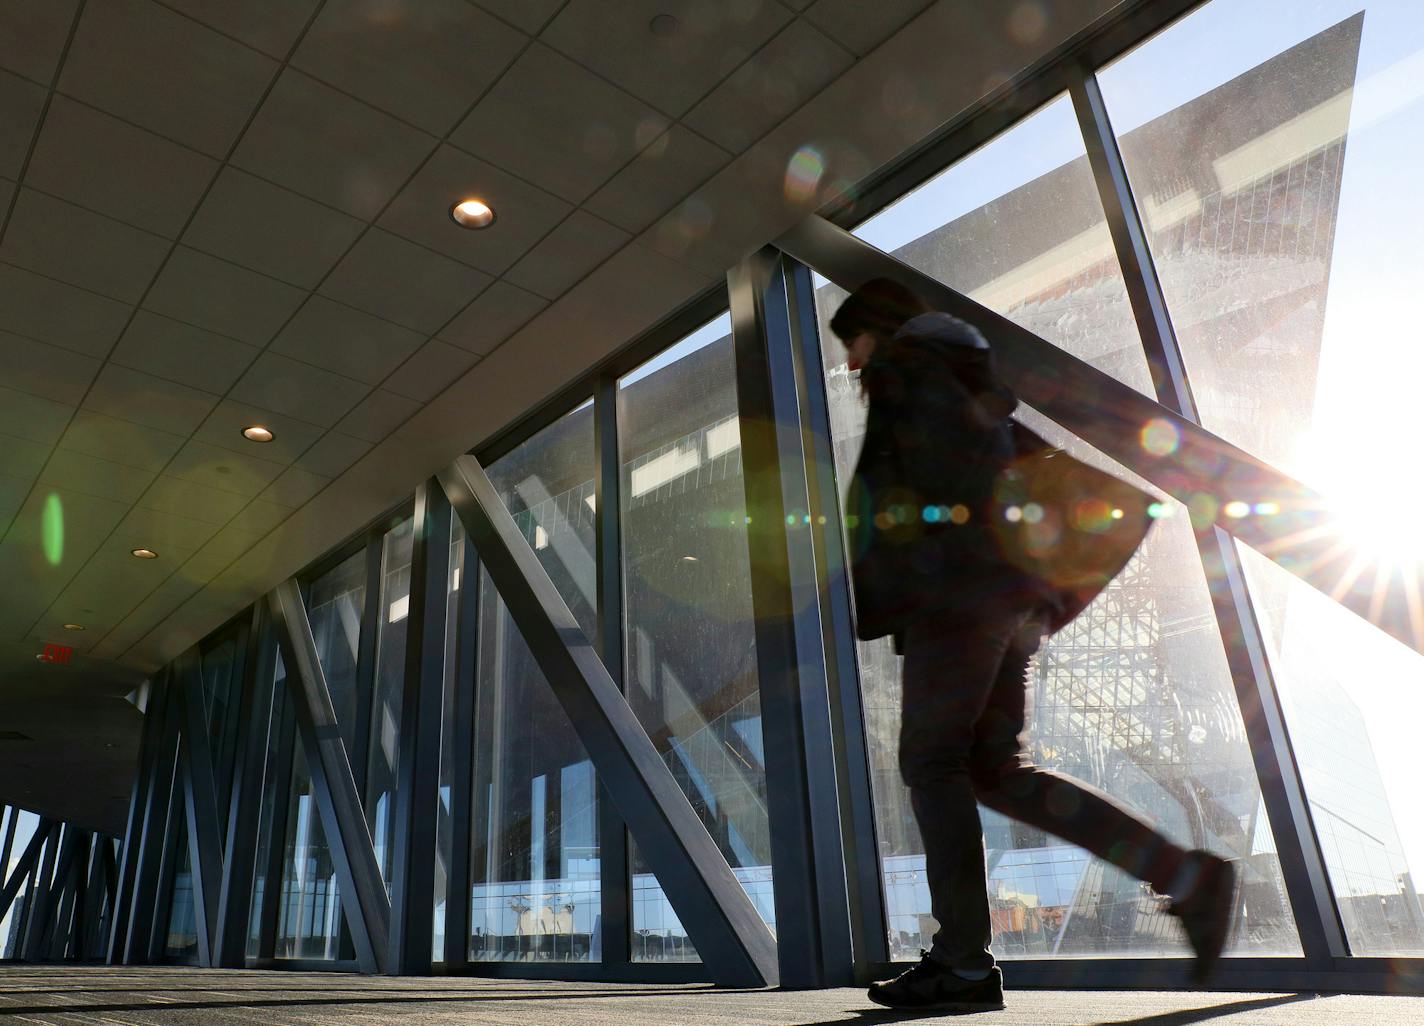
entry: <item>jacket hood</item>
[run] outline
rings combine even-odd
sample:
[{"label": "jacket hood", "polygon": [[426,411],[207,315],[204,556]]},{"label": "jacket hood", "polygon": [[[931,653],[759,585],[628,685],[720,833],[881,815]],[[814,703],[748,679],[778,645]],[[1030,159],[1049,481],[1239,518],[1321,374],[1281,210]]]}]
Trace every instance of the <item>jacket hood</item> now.
[{"label": "jacket hood", "polygon": [[934,343],[951,349],[966,350],[989,350],[989,345],[977,328],[967,322],[943,312],[929,312],[912,318],[903,324],[893,337],[895,341],[913,341],[921,344]]}]

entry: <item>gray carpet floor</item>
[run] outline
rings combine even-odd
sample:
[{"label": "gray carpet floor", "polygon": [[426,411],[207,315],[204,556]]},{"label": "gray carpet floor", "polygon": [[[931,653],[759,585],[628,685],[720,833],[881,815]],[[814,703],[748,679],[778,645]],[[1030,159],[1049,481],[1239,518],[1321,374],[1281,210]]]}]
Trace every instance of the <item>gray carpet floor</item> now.
[{"label": "gray carpet floor", "polygon": [[[462,978],[390,978],[318,973],[147,969],[64,968],[0,966],[0,1022],[119,1026],[186,1026],[246,1023],[298,1026],[364,1026],[370,1024],[597,1026],[818,1026],[843,1023],[874,1024],[913,1021],[870,1004],[859,989],[808,992],[720,991],[704,986],[511,981]],[[953,1018],[957,1022],[979,1022],[1010,1026],[1380,1026],[1424,1026],[1424,997],[1286,994],[1021,991],[1009,994],[1007,1011]],[[915,1022],[945,1022],[947,1017],[925,1017]]]}]

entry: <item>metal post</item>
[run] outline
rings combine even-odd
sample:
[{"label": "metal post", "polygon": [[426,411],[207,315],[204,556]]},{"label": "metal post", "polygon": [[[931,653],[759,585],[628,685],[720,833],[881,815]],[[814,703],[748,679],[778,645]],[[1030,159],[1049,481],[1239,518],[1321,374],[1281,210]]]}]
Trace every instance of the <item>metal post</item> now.
[{"label": "metal post", "polygon": [[792,315],[793,360],[802,419],[812,539],[820,600],[836,776],[839,786],[841,831],[853,958],[857,980],[868,974],[871,966],[889,961],[881,861],[875,817],[869,751],[866,734],[839,493],[814,290],[809,268],[783,255]]},{"label": "metal post", "polygon": [[260,906],[255,913],[258,921],[257,958],[273,959],[282,908],[285,838],[289,815],[296,748],[296,731],[289,688],[284,684],[282,693],[276,692],[274,667],[273,715],[274,719],[275,753],[273,758],[274,780],[263,789],[271,796],[266,833],[268,840],[264,870],[264,888]]},{"label": "metal post", "polygon": [[138,770],[133,784],[115,893],[110,913],[110,933],[106,962],[111,965],[123,963],[125,942],[133,906],[133,892],[142,832],[154,781],[162,735],[162,718],[160,710],[164,700],[164,685],[161,677],[149,681],[144,687],[144,720]]},{"label": "metal post", "polygon": [[17,831],[20,812],[18,807],[0,806],[5,824],[3,838],[0,842],[0,885],[5,884],[5,873],[8,868],[10,856]]},{"label": "metal post", "polygon": [[786,281],[777,252],[766,249],[744,260],[728,273],[734,343],[744,483],[749,520],[748,541],[763,728],[782,986],[809,988],[853,983],[853,966],[820,608],[820,596],[810,528],[811,516]]},{"label": "metal post", "polygon": [[213,967],[213,939],[216,934],[219,895],[223,873],[222,859],[223,849],[217,795],[198,649],[193,646],[177,658],[176,665],[179,703],[183,711],[183,738],[180,750],[180,766],[192,881],[199,965]]},{"label": "metal post", "polygon": [[[617,377],[609,374],[599,379],[594,401],[595,566],[596,570],[597,655],[621,692],[624,686],[624,621],[621,540],[621,459],[617,417]],[[600,941],[603,965],[617,967],[631,962],[632,907],[631,902],[631,866],[627,826],[601,778],[598,782],[600,868]]]},{"label": "metal post", "polygon": [[412,524],[412,556],[395,791],[391,903],[391,970],[398,974],[428,974],[431,968],[435,871],[439,802],[441,729],[444,682],[446,606],[448,600],[450,517],[449,503],[433,478],[417,486]]},{"label": "metal post", "polygon": [[[1197,540],[1268,817],[1277,842],[1282,872],[1306,958],[1321,965],[1349,953],[1346,935],[1330,888],[1325,862],[1260,631],[1245,582],[1241,560],[1229,535],[1210,525],[1197,533]],[[1160,404],[1194,423],[1201,423],[1144,228],[1133,199],[1126,170],[1097,80],[1090,70],[1080,68],[1070,81],[1071,95]]]},{"label": "metal post", "polygon": [[453,729],[450,733],[454,746],[451,787],[451,857],[447,872],[447,889],[444,960],[448,971],[468,965],[472,893],[471,880],[472,803],[477,687],[478,607],[480,568],[472,543],[465,536],[456,620],[454,693],[450,713],[453,718]]},{"label": "metal post", "polygon": [[[159,868],[155,880],[155,900],[146,913],[147,944],[144,957],[146,964],[157,964],[165,958],[171,920],[172,904],[179,861],[179,845],[188,843],[185,809],[186,792],[181,736],[176,739],[173,763],[173,776],[168,790],[169,798],[165,822],[162,829]],[[175,721],[175,731],[180,731],[183,714],[183,696],[175,694],[169,710]],[[196,862],[190,849],[191,866],[196,870]],[[181,817],[185,825],[182,831],[177,828]]]},{"label": "metal post", "polygon": [[27,920],[23,931],[22,952],[24,958],[29,961],[39,961],[43,956],[43,941],[49,931],[53,916],[54,876],[58,851],[62,844],[66,846],[72,829],[65,825],[55,824],[54,828],[49,831],[41,864],[32,881],[31,896],[26,903]]},{"label": "metal post", "polygon": [[[0,883],[0,919],[4,918],[38,861],[50,834],[55,828],[56,824],[52,820],[40,819],[23,853],[22,853],[8,879]],[[5,868],[0,865],[0,872]]]},{"label": "metal post", "polygon": [[613,800],[617,803],[715,981],[727,986],[757,986],[776,981],[775,943],[759,915],[596,654],[593,647],[521,533],[482,468],[472,456],[462,456],[438,477],[520,632],[578,734]]},{"label": "metal post", "polygon": [[173,707],[170,671],[165,670],[157,689],[156,700],[151,700],[147,715],[156,717],[159,740],[138,839],[130,837],[128,846],[134,849],[135,865],[131,896],[125,915],[122,952],[115,951],[113,955],[121,964],[134,965],[147,959],[155,906],[158,901],[159,875],[167,839],[168,814],[173,785],[178,737],[178,717]]},{"label": "metal post", "polygon": [[264,776],[273,704],[275,660],[275,644],[267,627],[267,613],[261,602],[254,605],[252,623],[248,633],[238,709],[238,730],[234,748],[231,799],[226,811],[227,825],[213,947],[213,966],[220,968],[243,968],[245,961],[254,886]]},{"label": "metal post", "polygon": [[342,906],[362,972],[385,972],[389,963],[390,906],[356,786],[297,582],[288,580],[269,593],[268,602],[284,662],[295,718],[310,770],[314,795],[341,889]]}]

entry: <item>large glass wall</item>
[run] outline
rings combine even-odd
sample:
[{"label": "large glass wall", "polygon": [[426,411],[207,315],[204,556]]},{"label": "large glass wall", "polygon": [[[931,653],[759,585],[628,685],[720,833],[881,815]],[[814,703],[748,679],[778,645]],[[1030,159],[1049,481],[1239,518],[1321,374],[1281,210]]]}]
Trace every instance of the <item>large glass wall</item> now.
[{"label": "large glass wall", "polygon": [[[1404,0],[1215,0],[1107,68],[1099,77],[1138,202],[1145,212],[1152,249],[1204,425],[1320,490],[1345,526],[1343,543],[1362,547],[1364,559],[1383,557],[1393,573],[1415,573],[1422,550],[1412,515],[1424,496],[1424,477],[1402,470],[1396,441],[1412,437],[1417,426],[1412,404],[1381,396],[1381,376],[1410,384],[1424,374],[1424,352],[1412,339],[1418,281],[1424,270],[1424,204],[1414,180],[1424,154],[1424,18],[1418,4]],[[1424,716],[1424,659],[1261,556],[1241,550],[1326,864],[1353,954],[1424,954],[1420,890],[1424,863],[1424,806],[1418,801],[1415,726]],[[1341,589],[1373,587],[1372,572],[1339,582]]]},{"label": "large glass wall", "polygon": [[[591,761],[490,580],[482,570],[480,580],[471,854],[473,890],[469,956],[472,960],[597,961],[601,892],[596,780]],[[586,633],[596,632],[592,404],[586,404],[527,440],[488,468],[489,476],[534,552]]]},{"label": "large glass wall", "polygon": [[[632,708],[766,921],[775,924],[757,663],[730,317],[724,314],[620,380],[617,393],[625,627],[625,690]],[[698,957],[658,883],[633,843],[633,960],[694,960]]]},{"label": "large glass wall", "polygon": [[[32,839],[40,819],[36,814],[16,808],[0,805],[0,845],[8,843],[4,858],[0,860],[0,880],[9,881],[24,852]],[[28,891],[22,887],[11,905],[0,918],[0,959],[16,958],[20,949],[21,934]]]},{"label": "large glass wall", "polygon": [[376,664],[371,710],[368,771],[365,799],[365,809],[378,863],[389,889],[393,862],[394,826],[393,812],[398,758],[412,557],[412,522],[407,518],[383,536]]},{"label": "large glass wall", "polygon": [[[1299,945],[1191,525],[1182,506],[1163,501],[1163,515],[1130,566],[1069,627],[1048,639],[1030,667],[1029,752],[1040,765],[1083,779],[1137,810],[1180,844],[1222,851],[1240,861],[1245,879],[1229,953],[1295,953]],[[1151,393],[1151,381],[1073,109],[1063,95],[858,228],[855,233],[1142,392]],[[1002,957],[1095,954],[1154,955],[1186,953],[1179,929],[1156,896],[1124,873],[1055,838],[983,809],[997,954]],[[923,848],[895,762],[899,724],[899,660],[885,639],[859,647],[892,957],[913,958],[934,931],[924,873]],[[864,406],[839,341],[822,328],[838,472],[847,487],[864,429]],[[1077,456],[1127,478],[1129,473],[1029,408],[1020,407],[1019,418]],[[845,294],[826,284],[817,293],[823,325]]]}]

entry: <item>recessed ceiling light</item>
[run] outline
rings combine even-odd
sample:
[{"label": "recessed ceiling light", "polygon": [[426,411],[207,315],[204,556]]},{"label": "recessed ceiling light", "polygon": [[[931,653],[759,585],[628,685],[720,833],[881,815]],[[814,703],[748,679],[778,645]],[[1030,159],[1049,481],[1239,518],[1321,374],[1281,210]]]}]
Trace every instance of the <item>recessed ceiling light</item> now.
[{"label": "recessed ceiling light", "polygon": [[495,221],[495,214],[491,207],[479,199],[472,198],[458,202],[451,207],[450,214],[453,221],[462,227],[470,229],[480,229],[488,227]]},{"label": "recessed ceiling light", "polygon": [[261,443],[271,442],[274,438],[273,432],[265,426],[257,425],[253,425],[243,428],[242,433],[244,437],[250,441]]},{"label": "recessed ceiling light", "polygon": [[154,559],[158,558],[158,552],[147,548],[136,548],[131,550],[131,554],[136,557],[142,559]]},{"label": "recessed ceiling light", "polygon": [[62,628],[68,631],[82,631],[86,630],[85,626],[77,623],[64,623]]}]

